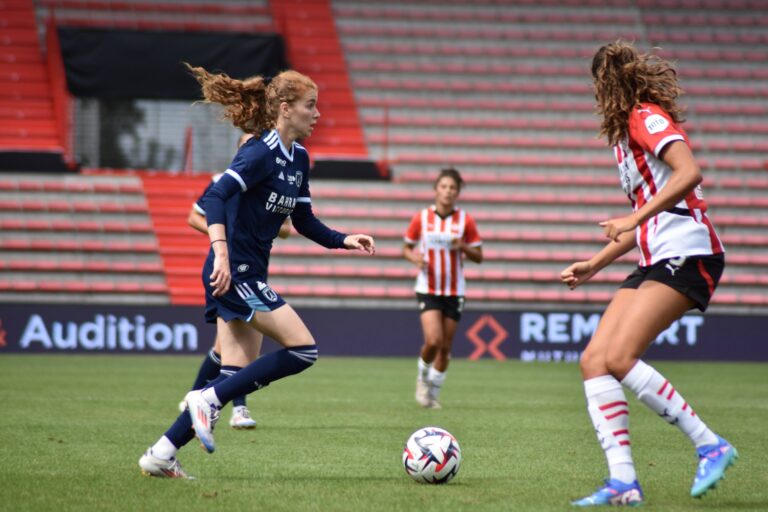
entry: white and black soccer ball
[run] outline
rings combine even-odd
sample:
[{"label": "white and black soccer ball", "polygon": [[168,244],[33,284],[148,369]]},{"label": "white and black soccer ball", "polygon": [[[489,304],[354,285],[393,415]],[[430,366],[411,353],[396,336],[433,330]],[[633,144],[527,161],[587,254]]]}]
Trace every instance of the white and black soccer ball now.
[{"label": "white and black soccer ball", "polygon": [[419,483],[440,484],[447,483],[458,473],[462,458],[461,450],[457,439],[447,431],[438,427],[424,427],[413,433],[408,439],[404,448],[402,458],[405,471],[408,475]]}]

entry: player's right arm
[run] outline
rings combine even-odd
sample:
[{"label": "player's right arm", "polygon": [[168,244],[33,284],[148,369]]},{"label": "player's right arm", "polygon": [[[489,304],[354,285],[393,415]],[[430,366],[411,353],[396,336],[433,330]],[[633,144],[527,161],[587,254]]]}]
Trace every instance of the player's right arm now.
[{"label": "player's right arm", "polygon": [[203,206],[206,213],[207,229],[211,246],[214,253],[213,271],[210,276],[210,284],[213,288],[212,295],[219,296],[224,294],[228,291],[231,281],[231,270],[229,264],[228,244],[226,230],[227,221],[225,204],[228,199],[258,185],[269,172],[269,167],[265,164],[265,160],[268,155],[264,144],[257,146],[244,147],[239,150],[230,166],[218,181],[208,190],[203,199]]},{"label": "player's right arm", "polygon": [[417,244],[421,237],[421,212],[419,212],[413,216],[404,236],[403,256],[406,260],[415,265],[420,269],[424,266],[425,263],[422,256],[416,248]]},{"label": "player's right arm", "polygon": [[416,245],[409,243],[405,243],[403,247],[403,255],[405,259],[416,266],[421,269],[424,265],[424,261],[420,253],[416,249]]},{"label": "player's right arm", "polygon": [[574,289],[588,280],[619,257],[625,254],[636,246],[635,236],[634,232],[623,232],[618,237],[618,241],[610,241],[605,247],[589,260],[574,263],[562,271],[560,277],[561,281],[571,289]]}]

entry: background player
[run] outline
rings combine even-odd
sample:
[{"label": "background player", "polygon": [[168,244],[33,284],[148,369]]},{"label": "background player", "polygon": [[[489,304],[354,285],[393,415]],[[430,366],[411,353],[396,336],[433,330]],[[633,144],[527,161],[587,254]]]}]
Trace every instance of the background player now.
[{"label": "background player", "polygon": [[[225,116],[243,131],[262,134],[247,141],[238,151],[230,167],[204,198],[211,248],[202,273],[206,294],[206,318],[215,317],[222,350],[222,374],[203,390],[190,391],[185,398],[188,409],[138,461],[142,472],[149,475],[182,478],[188,477],[174,455],[196,435],[209,453],[215,450],[213,432],[221,407],[238,396],[247,394],[274,381],[300,372],[312,366],[317,358],[317,348],[311,334],[297,314],[267,283],[267,270],[272,243],[286,216],[290,215],[298,232],[325,247],[361,250],[370,254],[375,254],[374,240],[366,235],[347,235],[330,229],[317,219],[312,212],[309,185],[309,155],[296,140],[309,136],[319,117],[317,86],[310,78],[295,71],[282,72],[268,83],[260,76],[240,82],[223,74],[212,74],[201,68],[188,67],[201,84],[205,100],[225,105]],[[242,369],[233,365],[253,342],[250,334],[254,330],[267,335],[282,345],[283,349],[264,355]]]},{"label": "background player", "polygon": [[680,430],[693,442],[700,460],[690,495],[700,497],[715,485],[738,455],[734,447],[710,430],[668,380],[639,358],[663,330],[694,306],[704,312],[724,269],[723,247],[706,213],[707,207],[699,186],[702,177],[681,124],[681,110],[675,102],[681,92],[672,65],[657,57],[639,53],[632,45],[620,41],[600,48],[594,56],[591,68],[599,111],[602,116],[601,134],[613,145],[624,191],[632,200],[633,214],[600,222],[610,243],[590,260],[574,263],[563,271],[560,279],[573,290],[636,245],[640,251],[640,264],[615,293],[580,361],[589,414],[608,462],[610,477],[598,492],[572,503],[578,506],[640,504],[644,498],[638,482],[631,453],[629,430],[629,412],[622,385],[634,392],[641,402]]},{"label": "background player", "polygon": [[422,210],[413,217],[405,235],[403,253],[404,257],[420,269],[415,288],[420,311],[420,318],[424,339],[419,358],[415,398],[421,406],[429,408],[441,408],[438,398],[446,377],[453,338],[464,306],[465,282],[463,271],[463,257],[480,264],[483,260],[482,243],[474,219],[466,212],[455,206],[464,182],[459,172],[451,168],[441,171],[434,184],[435,204]]}]

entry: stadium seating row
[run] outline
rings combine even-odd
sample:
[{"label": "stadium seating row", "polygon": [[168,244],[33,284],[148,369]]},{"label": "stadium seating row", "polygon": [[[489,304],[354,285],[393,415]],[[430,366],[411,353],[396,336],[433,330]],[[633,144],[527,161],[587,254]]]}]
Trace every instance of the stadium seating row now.
[{"label": "stadium seating row", "polygon": [[[349,63],[350,69],[363,72],[398,73],[429,73],[465,75],[514,76],[524,74],[555,77],[580,77],[584,78],[588,76],[588,70],[583,64],[549,64],[543,63],[533,64],[486,62],[437,61],[427,62],[403,61],[387,61],[365,60],[359,59]],[[753,68],[733,67],[729,68],[706,66],[699,68],[686,64],[684,68],[686,79],[747,80],[765,80],[768,76],[768,70],[760,68]]]},{"label": "stadium seating row", "polygon": [[[595,110],[591,102],[568,101],[561,99],[535,100],[509,99],[505,98],[493,99],[481,98],[443,97],[397,96],[393,95],[387,96],[371,91],[358,91],[358,105],[364,108],[369,107],[373,108],[441,110],[450,109],[457,112],[468,111],[481,112],[486,109],[494,112],[517,111],[529,111],[543,113],[591,113]],[[705,114],[721,116],[745,116],[763,118],[768,114],[768,106],[757,103],[749,103],[741,104],[735,103],[725,104],[717,103],[703,104],[699,103],[690,108],[698,114]],[[738,122],[733,119],[725,119],[724,122]]]},{"label": "stadium seating row", "polygon": [[[546,59],[558,62],[590,59],[594,52],[594,47],[564,46],[504,46],[500,45],[488,46],[464,45],[452,41],[442,42],[428,41],[414,42],[397,40],[384,42],[380,41],[352,40],[344,44],[345,48],[351,55],[362,54],[409,56],[416,54],[425,57],[444,57],[448,59],[455,59],[461,57],[477,57]],[[765,62],[768,58],[765,52],[749,48],[724,48],[661,48],[658,53],[666,58],[685,62],[686,70],[691,68],[691,64],[701,60],[712,66],[722,63],[749,62]]]}]

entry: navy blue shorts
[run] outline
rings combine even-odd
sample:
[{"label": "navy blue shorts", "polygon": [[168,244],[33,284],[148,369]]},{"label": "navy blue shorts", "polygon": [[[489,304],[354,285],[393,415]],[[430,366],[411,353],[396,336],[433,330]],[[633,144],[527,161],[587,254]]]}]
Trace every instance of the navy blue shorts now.
[{"label": "navy blue shorts", "polygon": [[619,288],[626,288],[637,289],[644,280],[651,280],[663,283],[678,291],[693,301],[699,310],[705,311],[724,270],[725,262],[723,253],[709,256],[691,256],[666,259],[647,267],[639,267],[627,277]]},{"label": "navy blue shorts", "polygon": [[257,279],[249,280],[232,280],[230,288],[224,295],[216,297],[212,295],[213,288],[209,284],[210,279],[204,278],[204,285],[206,293],[206,301],[205,318],[207,323],[216,323],[218,317],[222,317],[226,323],[234,319],[239,319],[245,322],[249,322],[256,311],[268,312],[273,311],[286,304],[282,297],[263,281]]}]

